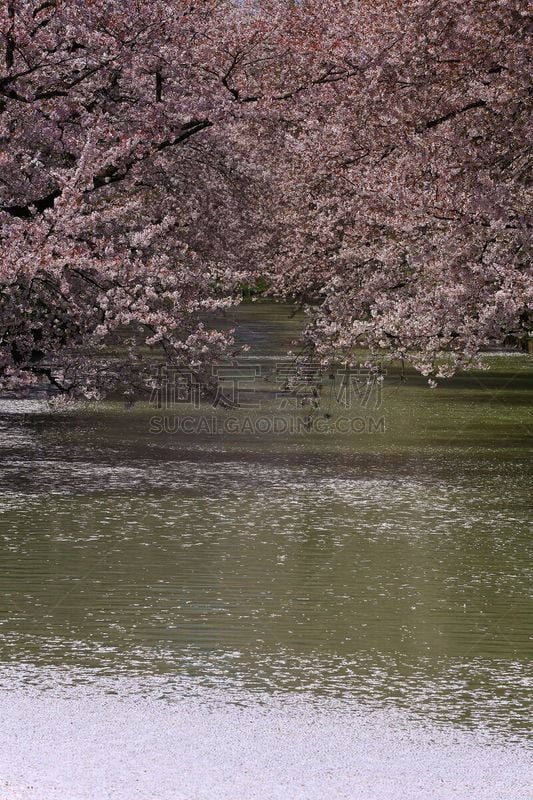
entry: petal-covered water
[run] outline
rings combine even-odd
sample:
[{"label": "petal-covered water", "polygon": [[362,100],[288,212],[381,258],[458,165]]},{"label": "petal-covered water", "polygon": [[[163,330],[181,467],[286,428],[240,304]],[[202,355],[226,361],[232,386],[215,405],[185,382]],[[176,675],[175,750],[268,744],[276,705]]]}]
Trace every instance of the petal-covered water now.
[{"label": "petal-covered water", "polygon": [[[10,690],[25,684],[52,690],[72,684],[120,681],[119,694],[147,694],[170,699],[222,697],[250,708],[272,698],[300,696],[317,711],[334,700],[354,709],[398,709],[428,724],[487,730],[521,741],[528,721],[528,658],[531,654],[530,431],[529,393],[533,380],[527,356],[489,357],[493,370],[447,381],[434,392],[415,376],[401,384],[391,367],[384,383],[382,404],[370,413],[384,418],[384,429],[354,433],[307,431],[280,435],[247,430],[230,434],[154,432],[153,416],[183,414],[183,408],[160,411],[143,402],[128,410],[114,403],[52,414],[43,402],[3,400],[0,409],[0,563],[0,684]],[[259,308],[247,319],[262,363],[269,363],[267,347],[276,325],[290,329],[280,310]],[[250,413],[286,417],[294,412],[274,406],[266,391],[267,405]],[[234,414],[243,419],[246,411],[192,410],[193,416]],[[368,417],[368,407],[349,412]]]}]

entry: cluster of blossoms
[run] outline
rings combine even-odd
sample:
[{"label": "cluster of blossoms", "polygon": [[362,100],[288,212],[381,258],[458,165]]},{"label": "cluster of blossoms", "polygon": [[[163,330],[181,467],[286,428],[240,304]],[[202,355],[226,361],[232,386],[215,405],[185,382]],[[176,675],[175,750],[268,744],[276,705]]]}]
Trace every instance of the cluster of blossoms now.
[{"label": "cluster of blossoms", "polygon": [[224,0],[120,0],[6,0],[0,11],[0,387],[16,389],[42,379],[73,395],[98,396],[117,385],[144,386],[154,358],[191,369],[201,383],[210,362],[233,349],[232,332],[219,322],[224,309],[240,300],[242,286],[266,278],[271,296],[295,299],[309,307],[308,340],[321,359],[346,358],[359,345],[409,361],[431,378],[470,364],[485,343],[527,330],[533,282],[528,266],[528,18],[523,0],[499,0],[489,6],[473,0],[350,1]]},{"label": "cluster of blossoms", "polygon": [[[273,265],[273,285],[289,297],[295,290],[309,302],[312,319],[308,334],[322,358],[349,357],[354,347],[361,346],[410,362],[432,379],[474,364],[482,346],[501,342],[506,335],[524,336],[529,328],[533,289],[530,255],[531,207],[530,175],[531,157],[529,23],[526,3],[506,1],[488,4],[450,0],[443,2],[365,3],[344,5],[331,21],[329,50],[336,60],[338,80],[301,99],[300,117],[289,126],[281,150],[292,150],[290,181],[282,168],[277,176],[286,228],[285,247],[289,256],[284,270]],[[351,70],[350,76],[340,72],[342,65]]]}]

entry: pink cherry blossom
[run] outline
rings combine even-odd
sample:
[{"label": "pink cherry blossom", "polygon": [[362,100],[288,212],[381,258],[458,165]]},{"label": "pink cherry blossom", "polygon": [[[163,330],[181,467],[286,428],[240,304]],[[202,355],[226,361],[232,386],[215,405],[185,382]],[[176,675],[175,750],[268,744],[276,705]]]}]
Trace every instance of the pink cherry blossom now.
[{"label": "pink cherry blossom", "polygon": [[232,333],[218,323],[225,308],[239,301],[242,285],[267,277],[270,295],[306,304],[310,315],[306,338],[321,360],[348,359],[355,345],[411,362],[432,380],[474,363],[482,346],[528,330],[533,285],[529,259],[529,77],[526,3],[518,0],[481,4],[473,0],[443,0],[260,2],[156,0],[149,4],[131,0],[6,0],[0,11],[0,387],[18,388],[41,378],[74,395],[100,396],[116,385],[145,386],[154,360],[192,368],[200,381],[207,382],[205,367],[233,347]]}]

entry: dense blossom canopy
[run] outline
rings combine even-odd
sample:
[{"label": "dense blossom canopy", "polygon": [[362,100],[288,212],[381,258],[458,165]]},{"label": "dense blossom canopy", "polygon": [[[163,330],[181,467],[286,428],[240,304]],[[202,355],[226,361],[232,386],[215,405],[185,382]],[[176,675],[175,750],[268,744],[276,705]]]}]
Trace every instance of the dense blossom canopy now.
[{"label": "dense blossom canopy", "polygon": [[[471,364],[482,345],[526,330],[533,284],[528,262],[529,71],[526,4],[520,0],[456,0],[256,2],[160,0],[6,0],[0,13],[0,384],[16,388],[44,377],[60,389],[95,397],[117,383],[138,385],[149,371],[149,350],[201,375],[205,364],[232,348],[231,332],[217,325],[216,313],[239,300],[242,285],[266,277],[271,295],[305,302],[311,314],[307,337],[322,359],[346,358],[357,344],[413,362],[426,375],[447,374],[458,366]],[[106,343],[106,369],[91,353]]]}]

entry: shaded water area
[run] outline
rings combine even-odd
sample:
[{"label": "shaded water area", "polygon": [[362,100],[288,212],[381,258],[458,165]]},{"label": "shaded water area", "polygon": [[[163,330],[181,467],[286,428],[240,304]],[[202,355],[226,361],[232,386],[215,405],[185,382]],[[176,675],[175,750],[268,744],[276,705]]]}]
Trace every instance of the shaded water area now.
[{"label": "shaded water area", "polygon": [[[269,697],[303,697],[316,708],[332,700],[371,709],[400,709],[427,723],[493,731],[507,739],[524,740],[528,720],[528,658],[531,654],[531,359],[524,355],[487,355],[490,371],[457,376],[431,391],[423,378],[411,374],[401,383],[398,367],[387,365],[381,396],[358,397],[346,408],[324,396],[316,418],[327,412],[333,430],[259,431],[248,425],[215,433],[197,428],[194,434],[175,429],[175,416],[290,419],[302,414],[282,399],[275,365],[289,364],[278,358],[301,324],[285,307],[258,304],[240,308],[241,336],[253,346],[244,364],[257,364],[261,409],[158,409],[146,402],[126,410],[117,402],[52,414],[38,401],[0,401],[0,634],[0,684],[9,690],[26,685],[51,690],[67,684],[114,685],[168,699],[208,696],[212,690],[248,707]],[[350,429],[335,429],[335,420],[354,418],[364,421]]]}]

